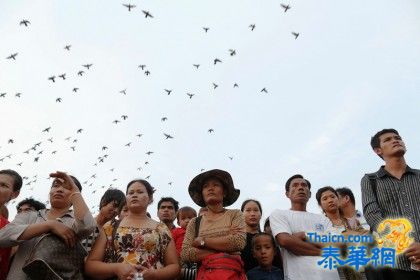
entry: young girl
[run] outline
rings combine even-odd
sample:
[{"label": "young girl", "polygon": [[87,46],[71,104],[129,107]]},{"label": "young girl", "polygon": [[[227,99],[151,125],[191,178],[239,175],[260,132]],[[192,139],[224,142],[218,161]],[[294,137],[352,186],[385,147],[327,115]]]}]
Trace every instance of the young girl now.
[{"label": "young girl", "polygon": [[180,227],[173,230],[172,231],[172,235],[175,243],[178,256],[180,256],[181,248],[182,250],[182,245],[185,235],[186,229],[190,220],[193,218],[197,217],[197,215],[196,211],[192,208],[188,206],[187,206],[180,208],[177,213],[177,222]]},{"label": "young girl", "polygon": [[272,236],[266,233],[259,233],[254,236],[252,242],[253,256],[257,259],[259,266],[252,269],[247,272],[247,276],[248,280],[284,280],[283,271],[279,268],[273,265],[273,260],[276,253],[276,246],[274,240]]}]

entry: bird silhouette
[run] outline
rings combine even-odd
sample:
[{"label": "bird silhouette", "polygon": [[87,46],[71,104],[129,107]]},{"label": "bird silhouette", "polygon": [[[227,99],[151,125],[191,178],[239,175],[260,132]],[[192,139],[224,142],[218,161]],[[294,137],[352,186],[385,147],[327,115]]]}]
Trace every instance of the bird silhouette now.
[{"label": "bird silhouette", "polygon": [[251,31],[255,31],[254,30],[256,26],[255,24],[250,24],[249,27],[251,30]]},{"label": "bird silhouette", "polygon": [[42,130],[44,131],[41,132],[49,132],[51,128],[52,127],[48,127]]},{"label": "bird silhouette", "polygon": [[288,12],[286,11],[289,10],[291,8],[289,4],[285,5],[286,4],[281,4],[281,6],[284,10],[284,12]]},{"label": "bird silhouette", "polygon": [[162,117],[161,120],[163,122],[167,120],[167,117]]},{"label": "bird silhouette", "polygon": [[118,120],[114,120],[113,123],[117,124],[121,121]]},{"label": "bird silhouette", "polygon": [[56,102],[61,103],[62,102],[62,98],[56,98]]},{"label": "bird silhouette", "polygon": [[131,146],[131,142],[130,142],[126,144],[125,145],[125,146],[130,147]]},{"label": "bird silhouette", "polygon": [[151,12],[143,10],[142,11],[145,16],[146,19],[148,17],[153,18],[153,16],[149,13]]},{"label": "bird silhouette", "polygon": [[229,49],[230,55],[232,56],[236,55],[236,50],[232,49]]},{"label": "bird silhouette", "polygon": [[172,90],[164,89],[169,96],[172,92]]},{"label": "bird silhouette", "polygon": [[14,53],[12,54],[5,59],[11,59],[16,60],[16,55],[17,57],[18,53]]},{"label": "bird silhouette", "polygon": [[210,28],[208,27],[203,27],[203,29],[205,32],[206,34],[208,32]]},{"label": "bird silhouette", "polygon": [[30,21],[25,19],[20,21],[20,25],[24,25],[26,28],[30,23]]},{"label": "bird silhouette", "polygon": [[220,59],[216,58],[214,60],[214,65],[216,65],[218,63],[222,63],[222,61]]},{"label": "bird silhouette", "polygon": [[126,95],[126,89],[122,90],[121,89],[120,93]]},{"label": "bird silhouette", "polygon": [[71,45],[66,45],[64,48],[65,50],[70,51]]},{"label": "bird silhouette", "polygon": [[13,139],[9,139],[8,142],[9,144],[13,144],[14,142],[14,140]]},{"label": "bird silhouette", "polygon": [[139,65],[138,68],[141,68],[143,71],[146,66],[147,65]]},{"label": "bird silhouette", "polygon": [[194,68],[195,66],[197,70],[200,66],[200,64],[193,64]]},{"label": "bird silhouette", "polygon": [[150,155],[154,153],[155,152],[149,151],[145,153],[148,155]]},{"label": "bird silhouette", "polygon": [[127,115],[123,115],[120,117],[124,120],[125,120],[129,117]]},{"label": "bird silhouette", "polygon": [[236,83],[234,83],[233,87],[236,88],[234,87],[238,87],[240,86]]},{"label": "bird silhouette", "polygon": [[295,38],[296,40],[298,38],[299,34],[300,33],[292,32],[291,31],[292,34]]},{"label": "bird silhouette", "polygon": [[148,76],[149,74],[150,76],[150,71],[148,70],[147,70],[143,73]]},{"label": "bird silhouette", "polygon": [[64,81],[66,78],[66,73],[64,73],[58,76],[58,77],[62,78]]},{"label": "bird silhouette", "polygon": [[76,93],[78,93],[76,92],[80,89],[76,87],[71,90]]},{"label": "bird silhouette", "polygon": [[214,131],[215,130],[211,128],[209,129],[208,130],[209,133],[213,133]]},{"label": "bird silhouette", "polygon": [[86,65],[81,65],[84,67],[88,69],[88,71],[93,64],[84,64]]},{"label": "bird silhouette", "polygon": [[83,72],[85,71],[81,70],[79,71],[78,71],[77,75],[81,76],[85,73]]},{"label": "bird silhouette", "polygon": [[216,83],[213,83],[213,89],[216,89],[218,86]]},{"label": "bird silhouette", "polygon": [[128,11],[132,11],[130,10],[133,9],[137,6],[136,5],[128,4],[124,4],[122,5],[128,8]]},{"label": "bird silhouette", "polygon": [[188,95],[191,100],[192,98],[195,94],[192,94],[188,93],[186,94]]},{"label": "bird silhouette", "polygon": [[164,135],[166,138],[167,139],[173,139],[174,137],[168,134],[164,133]]},{"label": "bird silhouette", "polygon": [[50,80],[55,83],[55,80],[56,76],[52,76],[47,79]]},{"label": "bird silhouette", "polygon": [[22,93],[16,93],[15,96],[16,97],[20,98]]},{"label": "bird silhouette", "polygon": [[267,89],[265,87],[259,92],[263,92],[268,93]]},{"label": "bird silhouette", "polygon": [[2,93],[1,92],[0,97],[5,98],[7,94],[8,93]]},{"label": "bird silhouette", "polygon": [[81,128],[77,130],[77,133],[82,133],[83,129]]}]

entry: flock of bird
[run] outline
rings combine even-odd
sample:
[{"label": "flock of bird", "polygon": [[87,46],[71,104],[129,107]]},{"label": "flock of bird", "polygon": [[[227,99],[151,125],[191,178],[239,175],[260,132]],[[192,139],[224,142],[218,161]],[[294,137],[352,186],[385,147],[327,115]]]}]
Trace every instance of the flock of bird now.
[{"label": "flock of bird", "polygon": [[[8,168],[15,169],[16,166],[24,171],[24,165],[35,164],[42,160],[43,156],[47,153],[54,155],[59,154],[62,152],[58,147],[63,147],[63,143],[67,147],[68,151],[75,152],[78,147],[80,137],[84,134],[89,132],[82,128],[77,129],[72,135],[63,137],[62,135],[52,135],[56,127],[47,125],[41,132],[44,136],[41,141],[34,141],[33,144],[22,151],[16,151],[13,147],[18,139],[9,138],[5,146],[0,144],[0,163],[3,168]],[[90,71],[95,71],[95,65],[91,62],[86,62],[74,73],[52,73],[45,78],[49,83],[54,84],[62,82],[68,82],[70,76],[82,78]],[[111,187],[116,187],[118,178],[114,178],[109,184],[103,184],[99,187],[95,181],[99,177],[98,172],[93,171],[89,178],[80,178],[83,185],[87,186],[90,193],[94,194],[103,189]],[[93,169],[98,166],[104,164],[110,156],[112,148],[108,145],[103,145],[97,147],[98,153],[95,158],[91,163]],[[24,187],[34,194],[34,187],[37,183],[39,178],[38,174],[32,175],[23,174],[24,180]],[[149,150],[144,155],[148,157],[141,166],[135,167],[137,171],[141,171],[152,162],[151,156],[156,152]],[[111,121],[113,125],[118,125],[130,118],[125,113]],[[159,20],[157,16],[146,10],[140,10],[146,20]],[[2,91],[0,86],[0,98],[6,98],[10,95],[14,94],[14,98],[21,98],[25,93],[20,92],[10,94]],[[143,133],[133,134],[133,140],[124,144],[125,147],[130,147],[143,136]],[[12,62],[19,60],[19,52],[13,52],[4,58]],[[137,67],[147,76],[151,75],[150,68],[144,64],[139,64]],[[18,24],[24,28],[31,28],[32,24],[29,19],[22,19]],[[125,3],[121,5],[128,10],[126,12],[135,12],[137,7],[131,3]],[[22,153],[26,156],[26,160],[17,162],[12,162],[17,153]],[[162,136],[165,141],[170,141],[176,137],[171,133],[163,132]],[[231,48],[227,49],[227,53],[230,57],[237,56],[239,52],[235,49]],[[223,58],[216,57],[212,60],[212,64],[216,66],[223,63]],[[55,96],[55,102],[63,104],[58,106],[65,106],[65,99],[61,96]],[[292,8],[289,4],[280,4],[280,8],[286,13]],[[165,88],[161,91],[168,96],[174,94],[174,90],[170,88]],[[257,32],[257,24],[252,23],[248,26],[250,32]],[[191,100],[197,94],[186,91],[186,100]],[[63,48],[65,52],[72,52],[72,44],[66,44]],[[78,94],[81,89],[79,86],[74,86],[71,90],[73,94]],[[269,92],[268,88],[264,86],[257,90],[261,93],[268,94]],[[205,132],[212,136],[215,132],[215,128],[208,127]],[[205,34],[211,32],[211,27],[205,26],[201,28]],[[296,39],[300,36],[299,32],[291,31],[292,39]],[[128,94],[128,88],[123,88],[118,93],[124,96]],[[200,64],[196,63],[191,66],[198,71],[200,70]],[[218,83],[212,82],[211,87],[215,90],[219,87]],[[233,82],[232,88],[239,88],[239,82]],[[160,122],[167,122],[169,117],[163,116]],[[114,172],[117,168],[112,166],[108,168],[109,172]],[[150,178],[151,174],[140,174],[146,179]],[[175,183],[169,178],[168,186],[172,186]],[[97,210],[98,205],[92,205],[92,212]],[[228,155],[226,159],[231,160],[235,158],[231,155]],[[15,152],[2,154],[6,150]],[[12,201],[13,205],[17,201]]]}]

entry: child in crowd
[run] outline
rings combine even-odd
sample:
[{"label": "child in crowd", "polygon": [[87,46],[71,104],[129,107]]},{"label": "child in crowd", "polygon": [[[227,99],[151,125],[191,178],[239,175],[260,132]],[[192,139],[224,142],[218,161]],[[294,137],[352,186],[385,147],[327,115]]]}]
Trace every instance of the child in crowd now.
[{"label": "child in crowd", "polygon": [[185,235],[188,224],[191,219],[197,217],[197,212],[192,208],[188,206],[187,206],[180,208],[177,213],[177,222],[180,227],[173,230],[172,231],[173,239],[175,243],[178,256],[180,256],[181,248],[182,250],[182,245]]},{"label": "child in crowd", "polygon": [[253,255],[257,259],[259,266],[252,269],[247,272],[247,276],[248,280],[284,280],[283,271],[279,268],[273,265],[273,260],[276,253],[276,246],[273,238],[270,234],[264,233],[259,233],[253,237],[252,243]]}]

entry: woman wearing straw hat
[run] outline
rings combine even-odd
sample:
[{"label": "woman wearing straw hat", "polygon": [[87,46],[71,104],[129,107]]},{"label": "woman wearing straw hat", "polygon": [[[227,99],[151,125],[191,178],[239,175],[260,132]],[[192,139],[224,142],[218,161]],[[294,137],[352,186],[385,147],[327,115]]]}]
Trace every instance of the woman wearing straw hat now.
[{"label": "woman wearing straw hat", "polygon": [[243,214],[240,210],[226,209],[224,207],[232,205],[239,197],[240,191],[234,188],[232,177],[228,172],[221,170],[215,169],[200,174],[193,179],[190,184],[188,190],[193,201],[200,207],[207,207],[208,212],[201,217],[192,219],[188,226],[182,248],[181,256],[182,262],[196,262],[201,263],[197,278],[201,280],[212,279],[222,280],[235,279],[246,279],[242,261],[240,257],[240,251],[244,248],[246,241],[245,222]]}]

